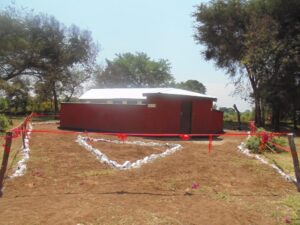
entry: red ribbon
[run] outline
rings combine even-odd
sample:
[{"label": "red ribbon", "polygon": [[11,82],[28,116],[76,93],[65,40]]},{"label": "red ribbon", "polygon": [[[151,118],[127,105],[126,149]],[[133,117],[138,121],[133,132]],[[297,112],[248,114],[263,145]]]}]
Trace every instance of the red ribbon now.
[{"label": "red ribbon", "polygon": [[187,141],[191,138],[190,137],[188,134],[182,134],[178,136],[182,139],[182,140]]},{"label": "red ribbon", "polygon": [[251,135],[255,133],[255,129],[256,129],[255,125],[255,121],[250,121],[249,125],[250,127],[250,133]]},{"label": "red ribbon", "polygon": [[209,135],[209,142],[208,149],[208,153],[211,153],[212,149],[212,135]]},{"label": "red ribbon", "polygon": [[124,140],[125,142],[128,137],[127,134],[122,133],[118,133],[120,134],[117,134],[117,136],[119,140],[124,142]]}]

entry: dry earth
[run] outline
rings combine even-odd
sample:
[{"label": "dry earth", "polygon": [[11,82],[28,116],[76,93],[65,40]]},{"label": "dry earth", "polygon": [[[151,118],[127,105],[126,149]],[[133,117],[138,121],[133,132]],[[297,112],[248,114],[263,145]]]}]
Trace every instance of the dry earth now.
[{"label": "dry earth", "polygon": [[[239,225],[252,225],[285,224],[285,218],[291,214],[291,210],[282,203],[290,196],[296,195],[296,187],[291,183],[287,182],[270,168],[252,159],[248,158],[237,151],[237,146],[243,138],[220,138],[214,142],[212,153],[208,155],[207,148],[207,141],[203,140],[189,141],[180,141],[176,139],[141,139],[147,141],[182,143],[183,149],[167,157],[159,159],[138,169],[134,169],[127,171],[117,171],[97,161],[94,156],[75,142],[76,134],[61,135],[57,134],[33,133],[30,143],[31,149],[31,156],[26,174],[22,177],[6,180],[4,194],[0,201],[0,224],[7,225],[62,224],[90,224],[170,224]],[[144,157],[152,151],[147,147],[138,147],[122,145],[105,144],[98,142],[92,144],[114,159],[121,162],[127,159],[133,160]],[[57,130],[56,125],[35,125],[35,129],[50,129]],[[189,195],[185,194],[187,188],[191,188],[194,183],[199,184],[199,188],[190,191]],[[163,151],[160,149],[153,149],[155,153]],[[136,141],[141,138],[129,138]]]}]

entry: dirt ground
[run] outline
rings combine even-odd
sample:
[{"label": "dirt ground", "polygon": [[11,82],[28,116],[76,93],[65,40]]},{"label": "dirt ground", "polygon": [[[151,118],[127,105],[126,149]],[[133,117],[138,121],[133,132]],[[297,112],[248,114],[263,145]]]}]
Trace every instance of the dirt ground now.
[{"label": "dirt ground", "polygon": [[[27,164],[28,168],[24,176],[13,179],[7,179],[5,183],[4,195],[0,200],[0,224],[7,225],[68,224],[72,225],[117,224],[157,224],[234,225],[250,225],[286,224],[293,212],[284,202],[292,196],[298,195],[295,186],[282,178],[271,168],[245,156],[237,151],[237,146],[244,138],[221,137],[214,142],[212,152],[208,155],[207,140],[178,141],[180,139],[150,139],[132,138],[128,140],[135,140],[152,141],[164,143],[179,143],[184,147],[172,155],[157,160],[138,169],[119,171],[102,164],[89,152],[75,142],[76,134],[61,135],[55,134],[33,133],[30,143],[31,157]],[[150,147],[141,147],[96,143],[89,143],[96,147],[115,160],[120,162],[142,158],[147,154],[152,153]],[[57,129],[55,125],[35,125],[35,129]],[[192,184],[199,184],[199,188],[191,189]],[[154,153],[162,152],[162,149],[153,149]]]}]

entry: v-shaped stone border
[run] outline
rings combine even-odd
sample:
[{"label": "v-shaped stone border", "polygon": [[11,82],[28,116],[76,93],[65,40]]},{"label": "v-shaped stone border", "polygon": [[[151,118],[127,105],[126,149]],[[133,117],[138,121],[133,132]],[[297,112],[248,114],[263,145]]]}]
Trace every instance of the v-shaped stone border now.
[{"label": "v-shaped stone border", "polygon": [[[108,165],[113,168],[121,170],[126,170],[135,168],[139,168],[143,165],[152,162],[158,158],[165,157],[174,153],[182,148],[183,147],[179,144],[169,144],[171,143],[162,144],[153,142],[131,141],[123,141],[113,140],[102,138],[98,138],[84,137],[80,135],[78,135],[76,142],[81,146],[82,146],[87,150],[91,152],[100,162]],[[157,154],[152,154],[141,159],[134,161],[135,162],[126,161],[122,164],[120,164],[115,161],[108,158],[108,156],[103,153],[98,149],[94,148],[89,144],[88,145],[88,141],[99,142],[99,141],[117,144],[130,144],[143,146],[154,147],[166,147],[166,150],[164,152]]]}]

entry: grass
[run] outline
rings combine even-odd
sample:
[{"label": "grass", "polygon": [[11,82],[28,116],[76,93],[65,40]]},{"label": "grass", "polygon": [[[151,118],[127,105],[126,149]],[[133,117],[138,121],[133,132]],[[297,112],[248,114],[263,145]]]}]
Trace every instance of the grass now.
[{"label": "grass", "polygon": [[283,199],[282,204],[283,204],[288,207],[292,210],[291,220],[291,224],[295,225],[299,225],[300,223],[300,194],[296,194],[298,195],[290,195]]},{"label": "grass", "polygon": [[300,151],[300,137],[295,137],[294,139],[296,147],[298,152]]},{"label": "grass", "polygon": [[110,169],[104,169],[99,171],[97,170],[93,170],[85,172],[84,173],[79,175],[79,176],[86,177],[104,176],[107,176],[115,174],[116,170]]},{"label": "grass", "polygon": [[55,121],[59,119],[55,118],[55,116],[48,115],[50,116],[43,116],[37,117],[33,117],[32,121],[35,122],[42,122],[51,121]]},{"label": "grass", "polygon": [[[282,169],[289,174],[294,176],[294,169],[292,157],[290,152],[273,153],[271,152],[264,152],[264,155],[273,163]],[[298,155],[298,159],[300,155],[300,137],[298,137],[294,138],[294,139]]]},{"label": "grass", "polygon": [[[17,153],[18,153],[21,147],[21,142],[20,137],[13,139],[13,143],[11,149],[9,161],[9,163],[13,163],[14,161],[18,161],[19,157]],[[9,119],[11,122],[11,123],[7,130],[9,130],[21,124],[23,121],[25,117],[26,116],[10,116]],[[45,121],[54,120],[54,117],[52,116],[45,116],[41,117],[37,117],[32,120],[37,122],[40,121]],[[5,140],[4,139],[5,133],[1,132],[3,133],[0,133],[0,149],[5,144]],[[0,151],[0,164],[2,161],[3,156],[2,151]]]},{"label": "grass", "polygon": [[287,152],[279,153],[276,154],[276,153],[265,152],[264,155],[269,159],[271,163],[273,163],[282,169],[287,173],[294,176],[294,168],[291,154]]},{"label": "grass", "polygon": [[[21,147],[21,138],[15,138],[17,139],[13,139],[12,142],[11,150],[9,160],[9,166],[12,162],[13,163],[19,159],[18,153]],[[12,122],[9,128],[7,129],[10,129],[17,126],[23,121],[24,117],[11,117],[9,118]],[[5,141],[4,136],[2,137],[0,141],[0,147],[3,148],[3,146],[5,143]],[[3,154],[1,150],[0,153],[0,162],[2,162]],[[0,133],[3,135],[4,135],[6,134],[4,133]]]}]

